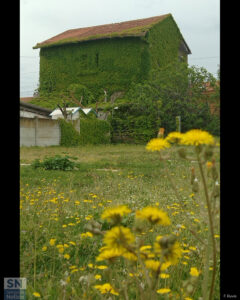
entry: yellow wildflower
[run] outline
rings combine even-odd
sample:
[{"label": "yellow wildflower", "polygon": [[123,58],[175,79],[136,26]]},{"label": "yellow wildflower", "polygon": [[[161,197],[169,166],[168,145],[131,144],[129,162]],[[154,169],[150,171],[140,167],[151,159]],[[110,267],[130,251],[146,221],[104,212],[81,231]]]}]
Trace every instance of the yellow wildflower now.
[{"label": "yellow wildflower", "polygon": [[104,211],[101,217],[103,219],[107,219],[108,221],[112,221],[114,223],[118,223],[120,222],[122,217],[127,214],[131,212],[131,210],[125,205],[121,205],[119,206],[111,207],[104,210]]},{"label": "yellow wildflower", "polygon": [[210,169],[213,165],[214,164],[210,161],[209,160],[206,164],[207,168]]},{"label": "yellow wildflower", "polygon": [[55,246],[54,245],[56,241],[56,239],[50,239],[49,243],[51,246]]},{"label": "yellow wildflower", "polygon": [[120,257],[122,253],[122,250],[116,249],[109,249],[102,251],[96,259],[96,261],[108,260],[112,260],[116,258],[116,257]]},{"label": "yellow wildflower", "polygon": [[170,143],[175,143],[177,144],[181,141],[183,134],[179,132],[171,132],[171,134],[170,132],[166,138],[166,140]]},{"label": "yellow wildflower", "polygon": [[63,253],[64,251],[64,246],[60,244],[56,246],[58,249],[59,253]]},{"label": "yellow wildflower", "polygon": [[186,145],[190,145],[197,146],[203,144],[214,144],[214,140],[213,136],[206,131],[205,131],[198,129],[195,129],[191,130],[187,131],[189,132],[184,133],[180,142],[182,144]]},{"label": "yellow wildflower", "polygon": [[157,293],[161,294],[165,294],[170,292],[172,290],[168,288],[163,288],[158,290],[157,289]]},{"label": "yellow wildflower", "polygon": [[85,232],[87,233],[82,233],[81,236],[82,238],[89,237],[93,237],[93,234],[90,232]]},{"label": "yellow wildflower", "polygon": [[46,251],[47,250],[47,246],[43,246],[42,249],[42,251]]},{"label": "yellow wildflower", "polygon": [[110,293],[114,295],[118,295],[120,294],[116,291],[114,289],[109,283],[106,283],[102,285],[95,285],[94,288],[98,289],[101,293],[102,294]]},{"label": "yellow wildflower", "polygon": [[133,253],[128,251],[124,251],[122,254],[123,257],[129,260],[137,261],[135,260],[137,260],[137,256]]},{"label": "yellow wildflower", "polygon": [[160,270],[163,271],[164,271],[172,264],[168,262],[166,263],[160,263],[160,261],[153,260],[151,259],[147,259],[149,260],[145,260],[145,264],[147,268],[152,270],[156,272],[159,272]]},{"label": "yellow wildflower", "polygon": [[198,249],[195,247],[191,247],[193,246],[189,247],[190,250],[195,251]]},{"label": "yellow wildflower", "polygon": [[64,257],[65,258],[68,260],[70,259],[70,255],[69,254],[65,254]]},{"label": "yellow wildflower", "polygon": [[170,275],[165,273],[161,273],[160,276],[160,278],[165,279],[170,277]]},{"label": "yellow wildflower", "polygon": [[77,244],[75,242],[71,241],[68,243],[75,246]]},{"label": "yellow wildflower", "polygon": [[40,298],[41,297],[40,293],[36,292],[35,293],[34,291],[33,296],[36,297]]},{"label": "yellow wildflower", "polygon": [[111,248],[121,250],[125,250],[127,246],[134,242],[135,239],[133,234],[131,233],[130,229],[122,226],[116,226],[111,229],[112,230],[107,231],[104,237],[103,241],[105,245],[109,248]]},{"label": "yellow wildflower", "polygon": [[154,244],[154,249],[155,253],[159,255],[164,257],[165,261],[169,262],[172,264],[177,264],[179,259],[180,258],[182,254],[182,250],[180,246],[179,242],[177,242],[175,237],[173,236],[166,236],[162,237],[158,238],[157,236],[156,241]]},{"label": "yellow wildflower", "polygon": [[161,210],[156,207],[154,207],[148,206],[150,207],[146,207],[139,211],[136,211],[136,218],[145,219],[146,219],[152,224],[166,225],[170,225],[171,224],[170,220],[165,212]]},{"label": "yellow wildflower", "polygon": [[101,270],[109,268],[107,266],[103,265],[98,265],[100,266],[96,266],[96,268]]},{"label": "yellow wildflower", "polygon": [[198,277],[200,273],[197,269],[198,268],[192,267],[190,271],[190,275],[196,277]]},{"label": "yellow wildflower", "polygon": [[149,151],[160,151],[166,148],[169,148],[170,146],[170,145],[166,139],[160,138],[155,138],[151,140],[150,140],[147,145],[146,148]]},{"label": "yellow wildflower", "polygon": [[98,274],[96,274],[95,277],[96,280],[101,280],[101,278],[102,276]]},{"label": "yellow wildflower", "polygon": [[71,266],[69,266],[69,269],[74,269],[78,267],[75,265]]},{"label": "yellow wildflower", "polygon": [[78,271],[78,268],[74,269],[73,270],[72,268],[71,273],[74,273]]}]

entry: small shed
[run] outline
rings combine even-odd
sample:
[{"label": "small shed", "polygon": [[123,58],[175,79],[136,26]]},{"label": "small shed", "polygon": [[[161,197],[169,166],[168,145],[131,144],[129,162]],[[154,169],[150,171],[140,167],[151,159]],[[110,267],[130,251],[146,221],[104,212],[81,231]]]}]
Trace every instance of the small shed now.
[{"label": "small shed", "polygon": [[[81,114],[86,115],[94,114],[97,118],[97,114],[96,112],[93,108],[89,108],[73,107],[67,107],[66,109],[69,114],[68,117],[69,120],[76,120],[80,118],[81,116]],[[50,114],[50,115],[52,118],[53,119],[60,119],[64,118],[62,113],[60,109],[59,108],[55,108]]]}]

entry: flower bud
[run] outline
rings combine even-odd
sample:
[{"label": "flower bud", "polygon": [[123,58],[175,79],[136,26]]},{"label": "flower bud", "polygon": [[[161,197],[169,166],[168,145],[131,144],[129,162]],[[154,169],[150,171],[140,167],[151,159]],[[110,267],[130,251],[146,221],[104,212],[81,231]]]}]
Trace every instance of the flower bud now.
[{"label": "flower bud", "polygon": [[186,289],[186,291],[189,295],[190,294],[193,292],[194,288],[192,285],[188,285]]},{"label": "flower bud", "polygon": [[192,186],[192,191],[195,193],[199,191],[199,187],[198,180],[199,179],[195,178],[193,183]]},{"label": "flower bud", "polygon": [[213,193],[213,197],[218,197],[220,194],[220,186],[218,182],[219,181],[216,181],[214,186]]},{"label": "flower bud", "polygon": [[92,234],[96,234],[97,235],[102,233],[101,230],[102,225],[99,223],[93,220],[92,220],[84,226],[84,229],[92,233]]}]

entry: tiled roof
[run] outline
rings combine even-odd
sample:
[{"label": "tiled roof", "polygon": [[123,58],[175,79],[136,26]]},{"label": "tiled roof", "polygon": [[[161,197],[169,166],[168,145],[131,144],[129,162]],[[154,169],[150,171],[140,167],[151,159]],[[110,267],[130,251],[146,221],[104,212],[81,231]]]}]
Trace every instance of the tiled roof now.
[{"label": "tiled roof", "polygon": [[22,97],[21,96],[20,101],[25,102],[26,102],[26,103],[31,101],[33,98],[34,97]]},{"label": "tiled roof", "polygon": [[153,25],[161,21],[167,17],[171,16],[171,14],[167,14],[148,18],[129,21],[118,23],[109,24],[75,29],[68,30],[64,32],[42,42],[37,44],[34,49],[57,45],[84,41],[115,37],[138,36],[144,36]]}]

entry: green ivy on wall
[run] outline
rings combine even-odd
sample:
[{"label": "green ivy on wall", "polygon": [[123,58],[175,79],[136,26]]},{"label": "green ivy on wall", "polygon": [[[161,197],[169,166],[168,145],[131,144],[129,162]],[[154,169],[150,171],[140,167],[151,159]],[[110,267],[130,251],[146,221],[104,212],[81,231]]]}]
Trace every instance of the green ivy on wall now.
[{"label": "green ivy on wall", "polygon": [[183,38],[172,16],[170,15],[164,19],[151,27],[145,37],[114,37],[106,39],[85,41],[80,43],[61,44],[40,49],[40,84],[39,89],[40,95],[47,95],[65,90],[72,84],[82,84],[89,88],[96,99],[102,98],[104,90],[107,90],[109,96],[116,91],[127,91],[131,83],[139,83],[149,79],[151,69],[167,66],[173,59],[178,59],[180,43]]},{"label": "green ivy on wall", "polygon": [[146,42],[138,38],[126,38],[122,39],[117,38],[109,40],[101,40],[85,42],[78,44],[72,44],[40,49],[40,85],[39,90],[40,94],[50,94],[57,91],[62,91],[72,84],[77,84],[81,83],[89,88],[96,98],[103,94],[103,89],[107,90],[109,95],[115,91],[126,90],[131,82],[136,82],[143,79],[146,79],[147,75],[146,69],[149,68],[149,56]]}]

